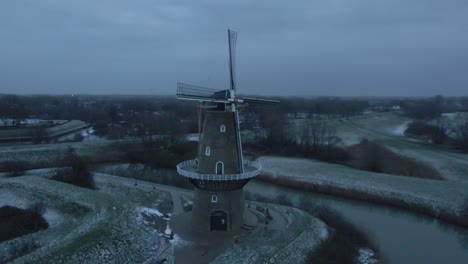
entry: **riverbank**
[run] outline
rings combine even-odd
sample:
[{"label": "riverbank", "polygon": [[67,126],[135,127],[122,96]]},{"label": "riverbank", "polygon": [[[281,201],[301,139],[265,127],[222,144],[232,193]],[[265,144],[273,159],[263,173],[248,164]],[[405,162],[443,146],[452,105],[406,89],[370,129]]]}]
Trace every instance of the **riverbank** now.
[{"label": "riverbank", "polygon": [[320,162],[312,160],[281,157],[261,157],[255,160],[263,165],[262,174],[257,179],[297,189],[322,193],[384,204],[410,210],[443,220],[452,224],[468,227],[468,219],[463,219],[461,215],[465,201],[468,196],[468,183],[458,182],[450,182],[390,175],[356,170],[340,165]]}]

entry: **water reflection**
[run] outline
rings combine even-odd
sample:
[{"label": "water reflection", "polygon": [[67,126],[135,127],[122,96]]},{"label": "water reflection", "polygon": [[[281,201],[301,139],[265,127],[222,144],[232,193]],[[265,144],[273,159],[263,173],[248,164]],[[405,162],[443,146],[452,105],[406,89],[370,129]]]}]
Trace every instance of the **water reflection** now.
[{"label": "water reflection", "polygon": [[254,194],[260,194],[269,198],[275,198],[279,195],[286,195],[296,207],[304,200],[311,200],[315,203],[328,206],[336,210],[356,225],[364,229],[375,239],[388,263],[468,263],[468,229],[448,224],[433,218],[392,207],[378,205],[372,203],[339,198],[332,196],[299,191],[259,181],[253,181],[246,185],[245,190]]}]

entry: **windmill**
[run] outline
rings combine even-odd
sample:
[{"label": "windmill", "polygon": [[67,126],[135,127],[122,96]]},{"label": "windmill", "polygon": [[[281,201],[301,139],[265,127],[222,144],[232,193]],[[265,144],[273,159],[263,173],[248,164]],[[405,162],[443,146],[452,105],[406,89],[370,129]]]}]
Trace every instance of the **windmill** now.
[{"label": "windmill", "polygon": [[274,104],[280,101],[247,97],[239,98],[235,95],[237,91],[236,76],[236,52],[237,32],[228,29],[230,82],[229,89],[219,90],[196,86],[183,83],[177,83],[177,99],[201,101],[199,123],[199,145],[197,159],[182,162],[177,165],[178,173],[188,179],[195,187],[192,211],[191,224],[194,231],[239,231],[243,223],[244,202],[243,187],[254,177],[260,173],[261,167],[257,164],[247,162],[243,160],[238,107],[244,103]]}]

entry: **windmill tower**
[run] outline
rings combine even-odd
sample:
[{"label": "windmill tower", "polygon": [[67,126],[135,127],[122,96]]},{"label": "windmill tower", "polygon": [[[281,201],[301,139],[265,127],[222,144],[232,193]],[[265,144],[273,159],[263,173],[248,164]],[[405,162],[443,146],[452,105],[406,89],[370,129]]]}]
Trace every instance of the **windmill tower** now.
[{"label": "windmill tower", "polygon": [[180,83],[177,84],[177,95],[178,99],[201,101],[199,119],[200,133],[197,159],[182,162],[177,165],[177,170],[180,175],[186,177],[195,187],[192,211],[191,225],[193,230],[202,232],[213,231],[239,231],[243,223],[244,202],[243,187],[251,179],[260,173],[260,166],[243,160],[239,121],[238,105],[244,103],[257,103],[270,104],[279,103],[279,101],[253,98],[236,98],[235,63],[237,33],[228,29],[230,81],[230,88],[225,90],[217,90]]}]

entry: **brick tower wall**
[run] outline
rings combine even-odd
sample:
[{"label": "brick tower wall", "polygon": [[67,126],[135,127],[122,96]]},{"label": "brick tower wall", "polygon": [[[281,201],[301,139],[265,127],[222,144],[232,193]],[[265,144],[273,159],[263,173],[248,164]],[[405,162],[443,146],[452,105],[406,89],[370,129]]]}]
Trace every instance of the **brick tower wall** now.
[{"label": "brick tower wall", "polygon": [[[224,163],[224,174],[234,174],[240,172],[238,157],[238,148],[236,138],[235,113],[227,111],[207,111],[205,114],[204,126],[199,143],[198,163],[199,161],[198,171],[199,173],[216,174],[216,163],[220,161]],[[206,148],[210,147],[209,155],[206,155]],[[223,133],[220,126],[224,126],[224,131]]]}]

